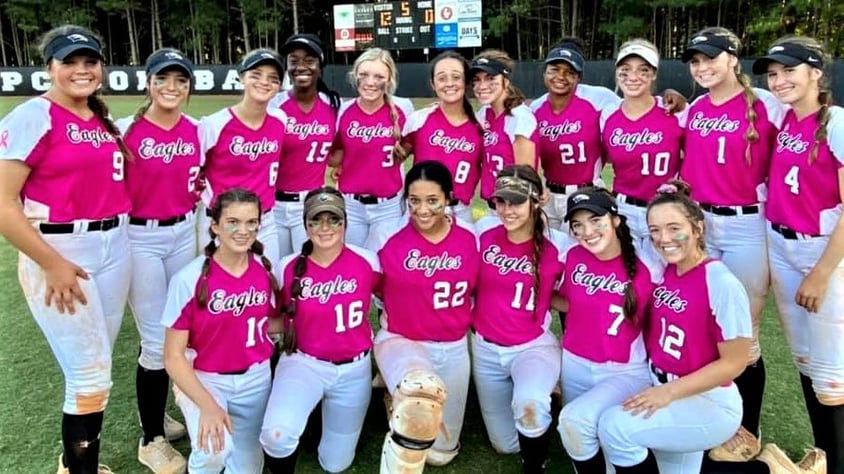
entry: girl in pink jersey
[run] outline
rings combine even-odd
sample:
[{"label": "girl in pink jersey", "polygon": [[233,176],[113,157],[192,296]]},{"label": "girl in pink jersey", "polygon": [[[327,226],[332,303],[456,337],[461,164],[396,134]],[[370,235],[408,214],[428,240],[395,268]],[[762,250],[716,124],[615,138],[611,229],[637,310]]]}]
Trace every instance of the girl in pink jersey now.
[{"label": "girl in pink jersey", "polygon": [[769,253],[774,295],[795,362],[800,372],[801,383],[816,446],[826,452],[830,474],[844,474],[844,354],[840,349],[844,344],[844,220],[842,213],[844,198],[844,110],[832,104],[825,67],[831,60],[816,40],[804,37],[792,37],[776,41],[766,56],[754,62],[753,73],[767,75],[768,87],[781,102],[790,106],[776,139],[768,180],[769,192],[767,208]]},{"label": "girl in pink jersey", "polygon": [[346,197],[348,221],[346,240],[352,244],[362,246],[376,225],[393,222],[401,216],[400,193],[402,186],[402,175],[401,162],[406,156],[400,146],[401,132],[407,117],[413,111],[403,109],[394,102],[393,95],[397,87],[397,68],[389,52],[378,48],[371,48],[362,53],[355,62],[353,70],[349,72],[349,79],[359,96],[344,103],[339,113],[336,138],[329,165],[336,169],[338,188]]},{"label": "girl in pink jersey", "polygon": [[285,144],[280,158],[278,178],[276,182],[274,214],[278,231],[280,256],[290,255],[307,240],[307,233],[302,224],[304,198],[308,191],[324,186],[327,163],[336,129],[336,114],[340,107],[340,95],[329,88],[321,76],[325,64],[324,47],[317,36],[310,34],[295,34],[288,38],[281,48],[281,52],[286,62],[287,77],[293,86],[290,90],[282,90],[270,104],[270,108],[280,108],[288,118],[285,127]]},{"label": "girl in pink jersey", "polygon": [[235,188],[217,196],[210,210],[212,224],[209,229],[211,240],[205,248],[205,255],[198,257],[176,274],[170,282],[162,323],[166,328],[164,354],[165,366],[176,387],[176,402],[182,410],[191,440],[191,451],[187,470],[192,473],[220,473],[225,468],[226,472],[259,473],[263,468],[263,454],[259,440],[262,418],[271,388],[269,359],[275,347],[268,333],[281,328],[275,305],[278,284],[269,261],[263,254],[263,244],[256,238],[261,222],[262,210],[260,198],[250,191]]},{"label": "girl in pink jersey", "polygon": [[[477,239],[463,221],[447,215],[445,209],[453,193],[452,178],[446,167],[438,162],[426,161],[415,164],[408,172],[403,195],[410,214],[408,221],[396,223],[395,229],[380,228],[370,241],[371,248],[377,251],[383,275],[381,293],[384,309],[380,329],[375,339],[375,356],[380,371],[393,398],[390,434],[386,437],[381,474],[396,472],[421,473],[426,461],[433,465],[445,465],[458,454],[470,373],[467,336],[472,317],[471,306],[480,262]],[[406,426],[403,421],[413,416],[408,414],[407,401],[420,400],[421,406],[429,407],[433,413],[423,418],[424,422],[411,423],[411,432],[403,431]],[[423,434],[415,431],[420,425],[428,428]],[[444,429],[438,435],[441,418]]]},{"label": "girl in pink jersey", "polygon": [[[279,91],[284,68],[277,53],[270,49],[257,49],[246,54],[238,67],[239,77],[244,89],[242,98],[237,104],[202,118],[199,124],[203,171],[208,182],[201,196],[207,210],[219,193],[237,187],[242,187],[255,193],[261,201],[261,206],[265,213],[257,238],[264,243],[267,257],[276,265],[280,258],[278,233],[272,209],[275,202],[275,188],[287,121],[287,117],[283,111],[277,108],[267,108],[270,101]],[[200,228],[207,228],[209,216],[207,211],[200,222]],[[200,244],[205,245],[208,239],[201,235]]]},{"label": "girl in pink jersey", "polygon": [[551,295],[562,271],[561,256],[563,235],[547,231],[540,200],[544,190],[540,178],[533,168],[523,165],[510,165],[499,172],[493,197],[500,220],[486,229],[478,229],[482,259],[473,314],[473,328],[472,347],[474,380],[487,433],[494,448],[501,453],[521,452],[524,473],[544,473],[549,448],[551,416],[551,393],[559,381],[560,355],[557,339],[550,329],[551,318],[550,309]]},{"label": "girl in pink jersey", "polygon": [[189,96],[194,66],[179,50],[164,48],[153,53],[146,61],[147,99],[135,115],[117,121],[127,145],[137,159],[127,165],[127,187],[132,204],[129,222],[129,235],[133,270],[129,296],[129,301],[138,329],[141,347],[136,373],[136,394],[143,435],[138,448],[138,460],[156,473],[185,472],[186,460],[167,442],[185,436],[185,427],[165,414],[169,383],[163,360],[164,330],[161,321],[169,279],[196,257],[195,207],[199,196],[196,186],[200,166],[200,150],[196,120],[182,113],[182,106]]},{"label": "girl in pink jersey", "polygon": [[615,467],[617,473],[699,473],[704,450],[717,446],[735,433],[741,419],[742,401],[733,380],[744,370],[753,335],[747,294],[724,264],[707,256],[704,243],[704,216],[699,206],[690,199],[688,186],[678,180],[660,187],[659,193],[649,204],[647,218],[652,242],[667,264],[663,279],[655,289],[644,312],[644,342],[653,385],[609,408],[601,415],[598,428],[599,440],[607,458]]},{"label": "girl in pink jersey", "polygon": [[750,87],[749,77],[741,73],[738,54],[741,45],[736,35],[722,27],[706,28],[692,37],[681,58],[689,64],[691,73],[696,83],[709,91],[690,104],[684,138],[684,157],[679,174],[692,188],[692,199],[699,203],[706,217],[706,245],[708,255],[721,260],[739,278],[749,296],[754,333],[753,343],[747,368],[736,382],[744,403],[742,427],[728,443],[710,452],[710,458],[725,461],[748,460],[760,451],[759,422],[765,382],[765,369],[758,342],[759,323],[766,299],[769,280],[764,212],[765,184],[777,126],[782,118],[781,107],[769,92]]},{"label": "girl in pink jersey", "polygon": [[16,107],[0,121],[0,234],[19,250],[19,280],[30,310],[46,338],[65,377],[65,388],[61,433],[63,452],[59,459],[59,473],[111,473],[107,467],[98,464],[103,416],[110,394],[112,353],[129,291],[130,260],[126,221],[131,205],[124,183],[124,160],[131,157],[97,92],[103,84],[104,71],[101,41],[85,28],[67,25],[46,32],[39,47],[51,83],[47,92]]},{"label": "girl in pink jersey", "polygon": [[562,391],[564,406],[559,418],[558,429],[564,446],[578,473],[603,473],[608,469],[598,441],[598,421],[604,412],[649,385],[642,329],[653,289],[660,276],[659,265],[647,263],[639,256],[625,217],[620,214],[616,201],[606,189],[585,186],[569,197],[564,218],[579,244],[570,248],[561,256],[565,263],[565,277],[554,300],[554,308],[567,312],[562,342]]},{"label": "girl in pink jersey", "polygon": [[680,165],[684,116],[666,115],[662,98],[652,95],[659,64],[659,52],[653,44],[643,39],[633,39],[622,45],[617,56],[616,65],[616,80],[624,98],[618,106],[605,109],[601,116],[601,129],[603,148],[607,160],[613,167],[613,193],[616,197],[620,214],[626,217],[626,223],[637,243],[642,244],[648,241],[648,235],[645,211],[648,201],[654,194],[658,186],[676,177]]},{"label": "girl in pink jersey", "polygon": [[301,253],[283,259],[281,266],[282,301],[286,302],[284,312],[289,319],[285,348],[287,355],[281,357],[276,368],[273,387],[263,422],[261,441],[267,456],[267,466],[272,474],[294,474],[300,437],[305,429],[310,413],[322,401],[322,437],[318,449],[320,466],[328,472],[341,472],[352,464],[371,394],[371,363],[372,331],[368,319],[372,296],[380,279],[380,268],[374,253],[344,242],[346,216],[344,198],[333,187],[322,187],[308,193],[304,205],[304,219],[309,239],[303,245]]},{"label": "girl in pink jersey", "polygon": [[599,119],[603,110],[616,108],[621,101],[613,91],[606,88],[581,83],[585,62],[582,40],[569,37],[550,48],[544,63],[543,79],[548,93],[530,103],[530,108],[538,123],[538,151],[551,199],[545,207],[551,228],[565,229],[563,218],[566,213],[565,205],[568,196],[575,192],[579,187],[593,184],[602,185],[600,174],[603,164]]},{"label": "girl in pink jersey", "polygon": [[503,51],[490,49],[482,52],[473,59],[469,71],[469,80],[475,96],[482,105],[476,113],[477,119],[484,129],[484,156],[481,166],[481,197],[489,202],[490,209],[493,209],[492,195],[495,187],[495,179],[498,172],[506,166],[514,164],[523,164],[534,168],[538,167],[537,134],[536,119],[524,103],[526,99],[523,93],[513,84],[511,76],[514,70],[515,62]]},{"label": "girl in pink jersey", "polygon": [[453,51],[445,51],[431,61],[431,85],[440,102],[411,114],[404,128],[402,146],[407,154],[414,153],[414,160],[418,162],[430,160],[440,161],[448,168],[454,179],[454,199],[449,203],[455,216],[469,222],[473,221],[471,205],[480,176],[479,172],[483,153],[483,130],[465,93],[469,65],[461,55]]}]

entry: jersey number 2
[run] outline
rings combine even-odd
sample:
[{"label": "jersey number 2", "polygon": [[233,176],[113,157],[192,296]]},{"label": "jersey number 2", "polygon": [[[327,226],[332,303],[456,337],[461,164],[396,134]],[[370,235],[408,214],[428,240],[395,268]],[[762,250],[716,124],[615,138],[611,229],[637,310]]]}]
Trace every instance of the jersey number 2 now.
[{"label": "jersey number 2", "polygon": [[450,282],[446,281],[434,282],[433,309],[445,309],[445,308],[462,306],[465,301],[464,297],[468,287],[468,281],[461,281],[455,282],[453,286]]}]

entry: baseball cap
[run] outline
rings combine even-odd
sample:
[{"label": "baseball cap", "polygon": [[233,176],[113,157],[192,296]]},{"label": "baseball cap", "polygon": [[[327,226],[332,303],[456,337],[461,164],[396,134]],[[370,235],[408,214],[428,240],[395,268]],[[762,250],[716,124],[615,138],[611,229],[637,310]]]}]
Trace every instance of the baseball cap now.
[{"label": "baseball cap", "polygon": [[281,61],[278,55],[273,51],[265,49],[258,49],[246,55],[241,62],[238,68],[238,73],[243,73],[264,64],[269,64],[277,68],[280,75],[284,69]]},{"label": "baseball cap", "polygon": [[618,53],[616,60],[616,66],[629,56],[637,56],[641,58],[654,68],[658,69],[659,59],[658,53],[652,49],[641,44],[634,43],[622,48]]},{"label": "baseball cap", "polygon": [[687,45],[682,55],[682,62],[689,62],[696,53],[701,53],[710,58],[714,58],[723,52],[726,52],[732,55],[737,55],[739,50],[732,44],[726,36],[709,33],[703,33],[692,38]]},{"label": "baseball cap", "polygon": [[544,62],[545,65],[556,62],[565,62],[572,66],[576,72],[581,73],[583,72],[584,64],[585,60],[581,52],[573,48],[563,46],[551,49],[548,54]]},{"label": "baseball cap", "polygon": [[819,69],[823,68],[823,60],[817,53],[812,51],[804,46],[796,43],[785,42],[774,46],[769,49],[766,56],[760,58],[755,61],[752,68],[754,74],[763,74],[767,72],[768,63],[774,62],[782,64],[788,67],[793,67],[803,63]]},{"label": "baseball cap", "polygon": [[297,49],[305,49],[311,56],[319,58],[320,64],[325,62],[323,46],[320,40],[316,35],[310,34],[295,34],[290,36],[281,47],[280,54],[284,56]]},{"label": "baseball cap", "polygon": [[618,214],[618,208],[614,198],[605,191],[599,188],[592,188],[590,189],[580,190],[571,195],[567,201],[567,212],[564,219],[567,223],[578,210],[587,210],[599,216],[607,215],[607,213]]},{"label": "baseball cap", "polygon": [[344,219],[346,214],[345,207],[345,202],[342,196],[328,192],[321,192],[308,198],[304,204],[304,211],[306,220],[311,220],[323,212],[327,212]]},{"label": "baseball cap", "polygon": [[102,49],[100,42],[94,37],[80,32],[56,37],[45,46],[45,60],[56,59],[60,61],[75,53],[83,53],[91,55],[103,60]]},{"label": "baseball cap", "polygon": [[517,176],[500,176],[496,179],[493,197],[498,198],[517,205],[523,203],[531,198],[538,199],[538,190],[528,181]]},{"label": "baseball cap", "polygon": [[147,75],[155,75],[168,68],[179,68],[188,74],[188,76],[193,76],[193,66],[192,62],[177,50],[169,49],[155,51],[147,60],[146,65],[146,71]]},{"label": "baseball cap", "polygon": [[490,58],[482,57],[472,61],[469,70],[470,77],[479,71],[487,72],[486,73],[493,76],[502,75],[509,78],[510,72],[506,65],[500,61]]}]

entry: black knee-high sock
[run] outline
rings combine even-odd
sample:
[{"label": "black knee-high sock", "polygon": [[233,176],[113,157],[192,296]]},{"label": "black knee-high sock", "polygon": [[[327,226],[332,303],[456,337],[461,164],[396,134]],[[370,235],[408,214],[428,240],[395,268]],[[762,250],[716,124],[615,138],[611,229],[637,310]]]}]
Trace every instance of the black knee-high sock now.
[{"label": "black knee-high sock", "polygon": [[272,457],[265,453],[265,467],[269,470],[271,474],[294,474],[299,451],[298,447],[288,457],[278,458]]},{"label": "black knee-high sock", "polygon": [[164,436],[164,417],[170,380],[166,370],[148,370],[138,364],[136,372],[136,394],[139,414],[144,434],[144,444],[151,442],[158,436]]},{"label": "black knee-high sock", "polygon": [[606,471],[606,461],[602,451],[600,448],[596,454],[596,455],[586,460],[581,461],[571,460],[572,464],[575,468],[577,474],[604,474]]},{"label": "black knee-high sock", "polygon": [[703,459],[703,463],[701,469],[701,474],[770,474],[770,468],[764,462],[755,460],[746,462],[736,462],[714,461],[710,459],[705,455]]},{"label": "black knee-high sock", "polygon": [[103,421],[103,412],[84,415],[63,414],[62,425],[62,440],[64,452],[64,464],[69,470],[71,474],[97,474],[99,462],[98,461],[100,445],[100,433]]},{"label": "black knee-high sock", "polygon": [[834,447],[835,437],[831,408],[820,403],[814,391],[810,377],[800,374],[801,385],[812,431],[814,440],[814,445],[829,454]]},{"label": "black knee-high sock", "polygon": [[518,437],[523,465],[523,472],[527,474],[544,473],[550,446],[550,431],[547,431],[538,437],[532,438],[525,436],[519,432]]},{"label": "black knee-high sock", "polygon": [[761,356],[754,364],[747,366],[743,373],[739,377],[734,380],[743,400],[743,418],[741,424],[744,428],[755,436],[759,437],[759,431],[762,403],[766,380],[766,372],[763,360]]},{"label": "black knee-high sock", "polygon": [[844,405],[837,405],[839,406],[829,407],[831,412],[831,417],[833,421],[834,428],[833,428],[835,436],[831,443],[832,447],[827,453],[828,470],[829,474],[844,474]]},{"label": "black knee-high sock", "polygon": [[614,465],[617,474],[654,474],[659,472],[658,467],[654,453],[649,448],[648,455],[644,461],[634,466],[622,467]]}]

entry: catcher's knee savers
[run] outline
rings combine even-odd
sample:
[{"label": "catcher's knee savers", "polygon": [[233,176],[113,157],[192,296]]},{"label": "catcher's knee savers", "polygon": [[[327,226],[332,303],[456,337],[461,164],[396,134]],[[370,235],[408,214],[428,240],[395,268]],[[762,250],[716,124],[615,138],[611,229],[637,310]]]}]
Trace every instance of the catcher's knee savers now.
[{"label": "catcher's knee savers", "polygon": [[426,452],[433,444],[442,425],[442,410],[447,394],[442,380],[435,374],[426,370],[413,370],[404,377],[394,392],[392,406],[389,420],[390,432],[385,439],[381,461],[381,474],[421,472],[424,466]]}]

